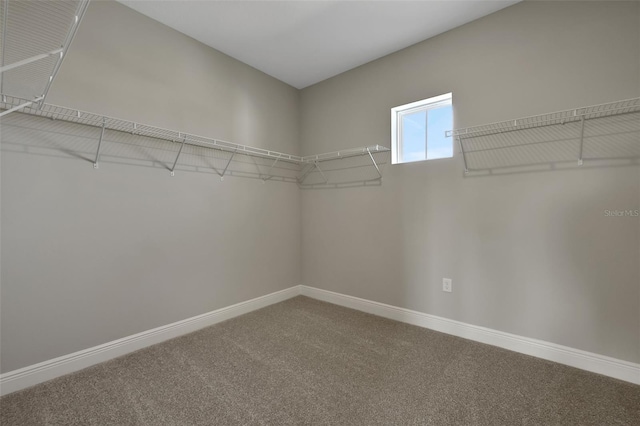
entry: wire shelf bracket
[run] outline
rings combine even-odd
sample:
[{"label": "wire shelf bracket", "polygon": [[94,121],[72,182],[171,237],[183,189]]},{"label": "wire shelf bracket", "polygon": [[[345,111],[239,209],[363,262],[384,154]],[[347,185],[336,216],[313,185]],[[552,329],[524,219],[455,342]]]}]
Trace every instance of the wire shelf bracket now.
[{"label": "wire shelf bracket", "polygon": [[272,172],[274,167],[275,167],[279,160],[279,158],[276,158],[268,170],[267,173],[269,176],[270,177],[265,180],[267,180],[272,178],[271,172]]},{"label": "wire shelf bracket", "polygon": [[307,176],[314,170],[316,166],[315,163],[308,163],[303,167],[301,175],[297,180],[297,184],[302,185],[303,184]]},{"label": "wire shelf bracket", "polygon": [[99,160],[102,143],[105,131],[105,120],[103,120],[103,124],[102,126],[100,135],[95,159],[93,165],[94,169],[98,169],[99,167]]},{"label": "wire shelf bracket", "polygon": [[460,151],[462,154],[464,166],[464,173],[466,174],[469,172],[467,163],[466,154],[464,150],[462,142],[462,139],[459,135],[457,138],[459,144],[460,150]]},{"label": "wire shelf bracket", "polygon": [[373,165],[378,173],[379,179],[382,179],[382,174],[369,148],[367,146],[366,150],[371,160]]},{"label": "wire shelf bracket", "polygon": [[581,117],[580,136],[580,141],[578,165],[581,166],[583,165],[583,155],[584,137],[585,117],[583,116]]},{"label": "wire shelf bracket", "polygon": [[318,161],[315,161],[314,163],[315,167],[319,172],[324,180],[324,183],[327,184],[328,182],[328,180],[326,176],[320,167],[319,168]]},{"label": "wire shelf bracket", "polygon": [[175,176],[175,168],[177,164],[185,144],[186,140],[186,138],[183,138],[183,139],[178,152],[171,168],[170,169],[170,176]]},{"label": "wire shelf bracket", "polygon": [[232,161],[234,157],[237,152],[237,150],[235,151],[233,151],[230,157],[225,166],[225,167],[220,175],[220,180],[223,181],[224,179],[224,177],[228,169],[228,168]]}]

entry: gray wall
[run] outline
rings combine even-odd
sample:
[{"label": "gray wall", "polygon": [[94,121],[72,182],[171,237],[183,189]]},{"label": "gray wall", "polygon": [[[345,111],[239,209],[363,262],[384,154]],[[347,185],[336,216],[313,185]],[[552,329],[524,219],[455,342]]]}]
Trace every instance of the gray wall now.
[{"label": "gray wall", "polygon": [[[303,191],[303,280],[304,284],[640,363],[640,219],[604,217],[604,209],[638,209],[640,204],[640,172],[638,167],[600,167],[486,177],[464,177],[460,155],[453,159],[387,166],[382,187]],[[373,144],[390,145],[390,107],[453,91],[456,128],[640,96],[640,4],[636,2],[524,2],[303,90],[301,97],[302,154]],[[452,277],[454,291],[450,294],[441,291],[442,277]]]},{"label": "gray wall", "polygon": [[[294,184],[228,177],[222,183],[212,170],[187,155],[188,171],[179,169],[173,178],[164,167],[173,160],[176,148],[145,140],[142,148],[122,135],[107,132],[100,169],[95,172],[89,160],[97,147],[98,130],[13,114],[2,122],[2,203],[1,372],[9,371],[296,285],[300,284],[300,193]],[[48,102],[251,145],[294,153],[298,152],[298,91],[293,88],[147,18],[116,2],[92,2],[72,47],[53,86]]]}]

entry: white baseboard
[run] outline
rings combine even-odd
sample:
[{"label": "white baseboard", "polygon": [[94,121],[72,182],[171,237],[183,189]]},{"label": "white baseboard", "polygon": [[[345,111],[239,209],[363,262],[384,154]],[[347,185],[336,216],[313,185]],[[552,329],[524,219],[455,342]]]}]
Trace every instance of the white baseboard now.
[{"label": "white baseboard", "polygon": [[484,343],[578,368],[640,385],[640,364],[633,363],[539,340],[519,336],[469,324],[394,306],[316,288],[305,286],[295,286],[283,290],[150,330],[77,352],[0,375],[0,395],[5,395],[52,379],[200,329],[299,295],[305,296],[391,319]]},{"label": "white baseboard", "polygon": [[299,295],[299,285],[293,287],[186,319],[87,349],[53,359],[0,375],[0,395],[5,395],[43,382],[126,354],[203,328]]},{"label": "white baseboard", "polygon": [[622,380],[636,384],[640,384],[640,364],[625,361],[560,345],[498,331],[415,311],[329,291],[306,286],[300,286],[300,294],[309,297],[376,315],[483,343],[548,360]]}]

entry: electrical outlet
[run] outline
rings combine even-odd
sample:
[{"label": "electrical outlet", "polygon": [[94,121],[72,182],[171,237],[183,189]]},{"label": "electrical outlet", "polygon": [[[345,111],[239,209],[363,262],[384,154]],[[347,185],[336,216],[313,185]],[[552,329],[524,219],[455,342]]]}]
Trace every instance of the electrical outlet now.
[{"label": "electrical outlet", "polygon": [[452,279],[448,278],[443,278],[442,286],[442,290],[445,292],[452,292]]}]

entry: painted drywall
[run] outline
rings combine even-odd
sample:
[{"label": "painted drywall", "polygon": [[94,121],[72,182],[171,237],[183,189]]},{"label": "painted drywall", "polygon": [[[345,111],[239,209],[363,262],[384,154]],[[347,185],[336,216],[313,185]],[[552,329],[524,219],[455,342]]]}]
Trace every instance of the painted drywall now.
[{"label": "painted drywall", "polygon": [[[640,363],[640,225],[638,217],[605,217],[605,210],[634,210],[640,207],[640,172],[638,166],[594,167],[465,178],[460,154],[451,159],[385,166],[383,185],[377,187],[305,191],[303,197],[303,284],[630,361]],[[303,90],[301,96],[301,142],[303,155],[371,144],[390,145],[390,108],[453,91],[456,127],[463,127],[640,96],[640,4],[636,2],[524,2]],[[453,293],[441,292],[443,277],[453,278]]]},{"label": "painted drywall", "polygon": [[[144,141],[107,131],[99,170],[92,169],[100,130],[17,114],[3,118],[1,172],[2,195],[1,342],[1,372],[10,371],[300,284],[300,193],[295,184],[228,177],[223,182],[205,162],[220,165],[221,157],[195,161],[197,155],[183,156],[174,178],[167,170],[177,152],[176,144]],[[158,23],[116,2],[92,2],[46,102],[294,154],[298,151],[298,91],[293,88]]]}]

